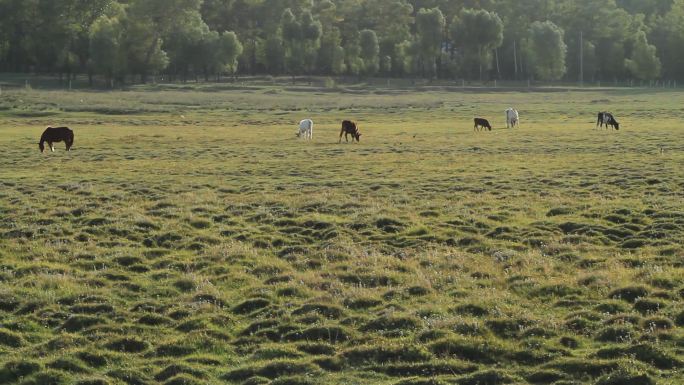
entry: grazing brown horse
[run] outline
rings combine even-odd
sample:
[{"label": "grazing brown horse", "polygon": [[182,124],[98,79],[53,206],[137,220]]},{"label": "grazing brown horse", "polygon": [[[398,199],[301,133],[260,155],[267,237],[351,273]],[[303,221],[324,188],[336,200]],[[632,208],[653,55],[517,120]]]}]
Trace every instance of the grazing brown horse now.
[{"label": "grazing brown horse", "polygon": [[339,139],[339,144],[341,141],[343,133],[347,142],[348,142],[348,135],[352,135],[352,143],[355,138],[358,143],[360,140],[361,133],[359,132],[357,124],[355,122],[347,120],[342,121],[342,126]]},{"label": "grazing brown horse", "polygon": [[52,152],[54,152],[54,147],[53,142],[59,142],[64,141],[66,145],[66,150],[69,151],[73,144],[74,138],[74,134],[72,130],[67,127],[47,127],[41,136],[39,144],[40,151],[43,152],[45,147],[44,146],[44,142],[47,142]]}]

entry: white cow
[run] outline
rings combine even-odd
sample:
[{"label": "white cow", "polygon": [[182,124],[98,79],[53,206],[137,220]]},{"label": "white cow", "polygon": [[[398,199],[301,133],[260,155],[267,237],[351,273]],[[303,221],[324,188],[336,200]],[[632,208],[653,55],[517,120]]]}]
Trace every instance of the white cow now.
[{"label": "white cow", "polygon": [[298,137],[310,140],[313,138],[313,121],[310,119],[305,119],[299,122],[299,129],[296,135]]},{"label": "white cow", "polygon": [[506,115],[506,120],[507,128],[512,128],[518,125],[519,125],[519,116],[518,111],[512,108],[509,108],[505,111]]}]

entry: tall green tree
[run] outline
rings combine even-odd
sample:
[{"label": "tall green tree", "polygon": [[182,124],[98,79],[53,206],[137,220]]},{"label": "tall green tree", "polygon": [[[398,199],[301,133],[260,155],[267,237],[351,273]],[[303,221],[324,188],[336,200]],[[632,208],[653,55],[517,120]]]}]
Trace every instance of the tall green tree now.
[{"label": "tall green tree", "polygon": [[568,62],[573,63],[574,76],[578,77],[579,68],[574,63],[579,63],[580,51],[580,33],[584,41],[588,41],[593,44],[597,53],[595,74],[588,74],[585,70],[585,78],[595,75],[598,79],[610,80],[623,77],[625,73],[624,61],[626,50],[625,44],[631,37],[635,31],[631,31],[633,17],[616,5],[615,0],[556,0],[558,4],[553,15],[550,19],[563,30],[568,49],[567,54]]},{"label": "tall green tree", "polygon": [[365,29],[360,32],[360,56],[363,61],[364,68],[363,69],[364,74],[368,76],[373,76],[379,71],[379,54],[380,50],[377,36],[374,30]]},{"label": "tall green tree", "polygon": [[206,79],[213,54],[211,48],[217,38],[217,34],[209,29],[208,25],[197,14],[189,18],[186,23],[175,25],[164,38],[163,50],[169,55],[169,71],[180,76],[185,81],[191,76],[196,77],[200,72],[204,72]]},{"label": "tall green tree", "polygon": [[463,49],[463,68],[472,75],[476,67],[480,80],[483,79],[484,72],[490,69],[492,64],[492,51],[500,46],[503,41],[503,23],[499,16],[495,13],[484,10],[468,9],[464,9],[457,18],[454,19],[452,23],[451,35],[454,42]]},{"label": "tall green tree", "polygon": [[344,47],[345,59],[345,66],[349,74],[354,75],[358,75],[362,73],[364,67],[364,63],[361,57],[361,49],[359,41],[359,37],[358,32],[353,39],[347,40]]},{"label": "tall green tree", "polygon": [[132,0],[127,11],[129,18],[129,27],[128,42],[130,49],[130,58],[133,69],[141,75],[142,82],[146,82],[148,74],[164,69],[168,63],[167,53],[162,50],[163,38],[169,35],[173,29],[196,20],[203,0]]},{"label": "tall green tree", "polygon": [[[105,21],[95,22],[103,16],[118,21],[116,41],[121,62],[116,64],[121,80],[133,73],[145,81],[150,74],[159,73],[182,77],[222,73],[226,68],[217,57],[215,50],[224,31],[234,31],[243,49],[238,58],[237,70],[243,73],[298,74],[382,73],[393,76],[457,77],[486,78],[496,63],[497,75],[504,78],[519,78],[523,72],[533,74],[532,62],[524,55],[523,42],[529,40],[529,29],[536,20],[548,20],[562,28],[567,46],[565,78],[578,79],[583,66],[584,79],[611,80],[635,76],[636,54],[648,51],[643,47],[654,46],[661,64],[663,78],[684,80],[684,0],[537,0],[533,1],[489,0],[0,0],[0,71],[37,72],[71,76],[86,71],[116,78],[100,60],[107,45]],[[375,47],[365,30],[374,31],[379,48],[377,58],[366,48]],[[646,33],[647,45],[636,37],[640,30]],[[291,23],[284,23],[286,10],[292,15]],[[118,9],[124,9],[125,17],[114,17]]]},{"label": "tall green tree", "polygon": [[530,27],[528,33],[528,37],[525,43],[525,49],[529,64],[530,71],[537,79],[544,80],[559,80],[566,72],[566,66],[565,62],[567,47],[563,40],[564,34],[562,29],[550,21],[540,22],[536,21]]},{"label": "tall green tree", "polygon": [[320,39],[322,35],[322,25],[319,21],[315,19],[310,11],[306,10],[302,12],[300,25],[302,30],[304,63],[303,67],[306,72],[309,73],[313,72],[316,67],[317,55],[318,50],[320,47]]},{"label": "tall green tree", "polygon": [[218,74],[222,73],[226,73],[233,75],[237,72],[238,66],[238,62],[237,58],[243,53],[243,47],[236,33],[232,31],[228,31],[220,34],[216,41],[214,63]]},{"label": "tall green tree", "polygon": [[429,9],[421,8],[416,16],[416,27],[417,35],[416,40],[418,44],[419,52],[419,63],[422,75],[427,75],[434,76],[437,72],[437,59],[440,55],[442,48],[445,20],[443,15],[439,8],[433,8]]},{"label": "tall green tree", "polygon": [[653,41],[657,47],[659,56],[662,62],[662,76],[666,78],[680,80],[684,81],[684,50],[681,49],[684,47],[684,0],[675,0],[670,11],[666,15],[655,18],[653,23],[653,27],[649,40]]},{"label": "tall green tree", "polygon": [[119,6],[115,11],[111,11],[106,15],[101,16],[95,21],[90,29],[89,44],[90,58],[89,62],[90,70],[94,73],[103,75],[108,86],[113,87],[115,81],[122,81],[128,69],[127,66],[126,54],[124,50],[124,22],[126,15],[123,7]]},{"label": "tall green tree", "polygon": [[308,11],[303,11],[298,21],[291,9],[287,8],[283,13],[281,20],[281,27],[285,51],[285,64],[286,70],[290,73],[294,80],[295,75],[305,72],[311,72],[315,67],[317,51],[320,46],[320,39],[322,32],[322,28],[321,23],[313,18],[312,14]]},{"label": "tall green tree", "polygon": [[269,74],[278,75],[284,72],[285,66],[285,51],[284,42],[279,31],[277,33],[269,36],[264,43],[262,51],[260,55],[261,61],[264,65],[265,69]]},{"label": "tall green tree", "polygon": [[341,44],[342,44],[340,32],[338,28],[332,28],[325,33],[322,37],[318,57],[318,68],[321,73],[338,75],[344,73],[346,69],[345,60],[345,51]]},{"label": "tall green tree", "polygon": [[634,43],[631,57],[625,60],[625,66],[634,77],[641,80],[652,80],[656,78],[660,75],[661,67],[661,63],[656,54],[656,47],[650,44],[649,45],[645,31],[638,31],[634,38]]}]

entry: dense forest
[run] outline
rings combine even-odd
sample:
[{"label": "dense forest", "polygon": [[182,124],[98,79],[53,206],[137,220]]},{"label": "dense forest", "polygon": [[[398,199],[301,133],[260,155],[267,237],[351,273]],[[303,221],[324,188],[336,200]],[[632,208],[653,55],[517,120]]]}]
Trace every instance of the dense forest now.
[{"label": "dense forest", "polygon": [[411,77],[486,80],[494,79],[555,81],[684,80],[684,0],[117,0],[0,0],[0,71],[58,74],[61,78],[86,73],[93,79],[112,85],[131,80],[146,82],[157,76],[178,81],[201,79],[212,80],[237,74],[301,75]]}]

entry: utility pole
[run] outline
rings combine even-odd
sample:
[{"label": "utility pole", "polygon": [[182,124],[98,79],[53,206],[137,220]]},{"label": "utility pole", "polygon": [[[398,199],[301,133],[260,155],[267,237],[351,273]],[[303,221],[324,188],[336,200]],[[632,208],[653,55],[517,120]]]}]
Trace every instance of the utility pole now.
[{"label": "utility pole", "polygon": [[514,66],[515,80],[519,79],[518,78],[518,70],[517,57],[516,40],[514,40],[513,45]]},{"label": "utility pole", "polygon": [[584,81],[583,66],[583,31],[580,31],[580,86],[583,86]]},{"label": "utility pole", "polygon": [[497,70],[497,74],[500,79],[501,77],[499,62],[498,53],[498,48],[496,48],[495,51],[496,66]]}]

